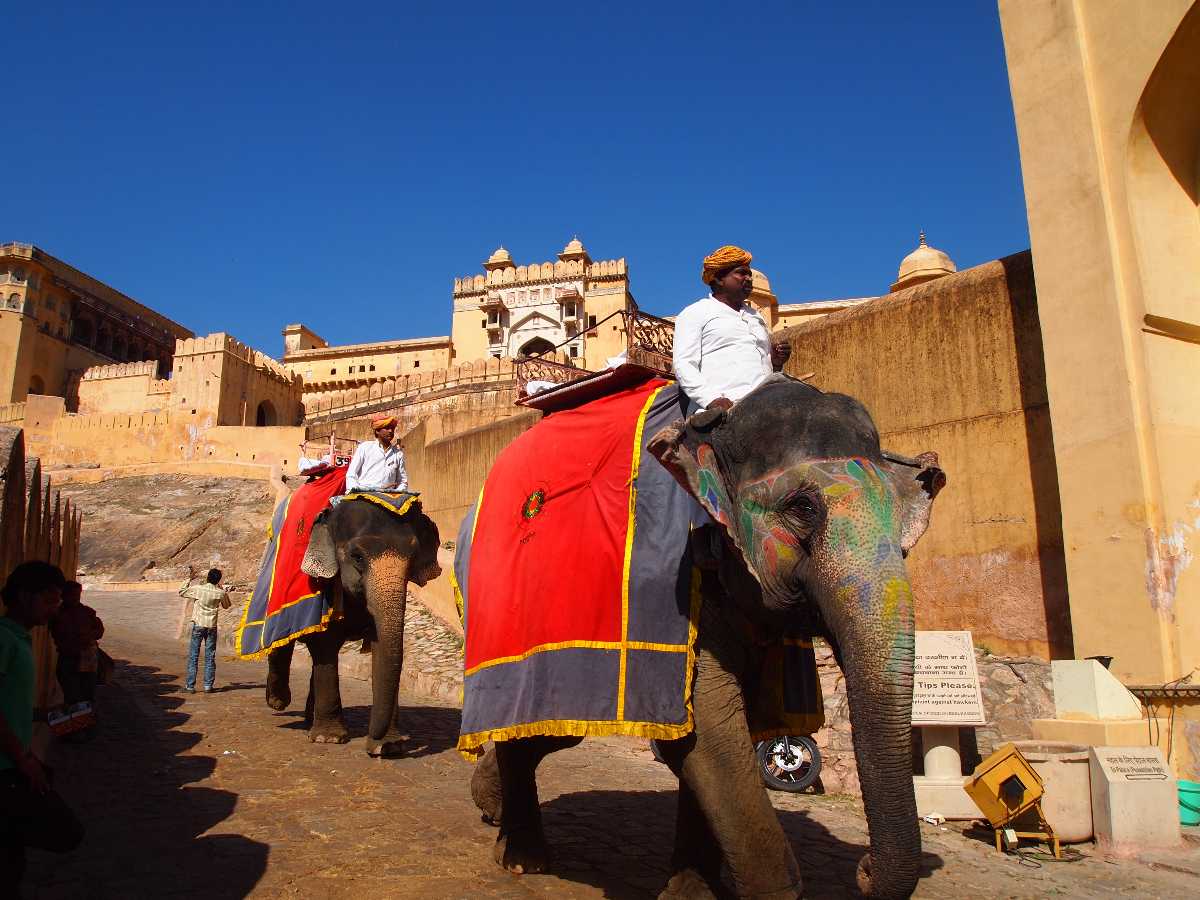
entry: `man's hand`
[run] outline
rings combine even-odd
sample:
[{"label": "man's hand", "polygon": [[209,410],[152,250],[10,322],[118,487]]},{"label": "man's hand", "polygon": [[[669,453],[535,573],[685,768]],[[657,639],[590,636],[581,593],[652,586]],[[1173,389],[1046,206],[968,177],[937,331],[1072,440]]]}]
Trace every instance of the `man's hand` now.
[{"label": "man's hand", "polygon": [[31,789],[35,794],[42,795],[47,793],[50,788],[46,773],[41,763],[32,753],[27,751],[17,758],[17,768],[25,778],[29,781]]},{"label": "man's hand", "polygon": [[778,342],[771,345],[771,360],[774,371],[779,372],[783,369],[790,357],[792,350],[790,343],[786,342]]},{"label": "man's hand", "polygon": [[708,404],[707,409],[710,410],[722,410],[727,411],[733,407],[734,403],[729,399],[725,397],[719,397]]}]

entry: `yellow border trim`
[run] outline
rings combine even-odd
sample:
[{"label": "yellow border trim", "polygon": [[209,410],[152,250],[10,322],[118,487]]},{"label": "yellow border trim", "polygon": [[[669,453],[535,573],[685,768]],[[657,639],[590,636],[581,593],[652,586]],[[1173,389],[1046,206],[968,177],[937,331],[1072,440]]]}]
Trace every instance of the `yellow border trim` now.
[{"label": "yellow border trim", "polygon": [[415,494],[410,495],[406,501],[398,507],[372,495],[362,492],[353,492],[343,496],[343,501],[354,500],[362,500],[370,502],[390,511],[399,516],[402,516],[408,512],[411,505],[419,499],[419,495]]},{"label": "yellow border trim", "polygon": [[[686,645],[628,642],[628,595],[633,529],[631,524],[627,537],[622,586],[622,642],[570,641],[539,645],[520,655],[487,661],[464,672],[464,678],[493,665],[520,661],[538,653],[574,647],[621,650],[621,661],[618,689],[618,720],[608,721],[550,719],[469,733],[460,733],[456,749],[467,761],[475,761],[483,752],[483,745],[488,742],[542,736],[573,736],[582,737],[625,736],[656,740],[676,740],[694,732],[694,717],[692,695],[696,665],[695,647],[702,596],[701,571],[693,565],[691,574],[688,640]],[[627,653],[630,648],[670,652],[686,652],[684,694],[685,722],[678,725],[630,721],[622,719]],[[649,407],[667,384],[656,389],[644,407],[637,424],[633,469],[631,479],[630,518],[632,522],[636,507],[636,471],[640,467],[641,439]],[[483,501],[481,489],[472,530],[473,539]]]},{"label": "yellow border trim", "polygon": [[[335,611],[332,607],[323,615],[319,623],[289,635],[284,638],[278,640],[258,651],[244,654],[239,651],[238,655],[240,659],[251,660],[260,659],[266,656],[273,650],[291,643],[302,636],[325,630]],[[238,641],[240,646],[241,635],[239,630]]]},{"label": "yellow border trim", "polygon": [[693,729],[689,705],[688,719],[684,724],[674,725],[626,721],[545,720],[460,735],[457,748],[461,755],[470,760],[480,755],[484,744],[488,741],[499,741],[538,736],[574,736],[581,737],[626,736],[662,740],[675,740],[690,734]]},{"label": "yellow border trim", "polygon": [[624,554],[621,588],[621,648],[617,692],[617,721],[624,721],[627,668],[630,569],[636,529],[637,480],[639,475],[642,446],[642,437],[646,418],[652,405],[666,385],[662,385],[653,391],[645,402],[637,420],[633,440],[627,520],[627,531]]},{"label": "yellow border trim", "polygon": [[521,654],[488,660],[464,672],[464,678],[483,670],[498,665],[522,661],[534,655],[549,651],[578,648],[620,651],[627,649],[683,653],[688,651],[689,644],[675,644],[635,641],[597,641],[580,640],[574,641],[553,642],[535,646]]}]

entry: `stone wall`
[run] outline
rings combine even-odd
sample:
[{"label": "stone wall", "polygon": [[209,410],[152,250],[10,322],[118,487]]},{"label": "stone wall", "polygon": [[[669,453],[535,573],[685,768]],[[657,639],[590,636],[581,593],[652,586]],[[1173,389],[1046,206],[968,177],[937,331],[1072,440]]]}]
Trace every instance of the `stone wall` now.
[{"label": "stone wall", "polygon": [[227,462],[281,467],[285,472],[295,468],[304,434],[301,427],[264,428],[214,425],[210,418],[192,422],[175,421],[165,413],[145,413],[136,415],[69,416],[56,420],[43,459],[48,467],[91,465],[118,467],[160,463]]},{"label": "stone wall", "polygon": [[78,384],[78,412],[83,415],[155,412],[166,410],[166,399],[160,391],[154,391],[162,382],[158,377],[159,363],[152,361],[96,366],[89,368],[83,372]]},{"label": "stone wall", "polygon": [[787,370],[794,374],[817,372],[811,381],[823,390],[843,392],[862,400],[877,423],[884,447],[910,456],[929,449],[938,453],[949,482],[934,506],[930,528],[908,558],[920,629],[972,630],[976,642],[998,653],[1071,658],[1072,649],[1055,459],[1042,358],[1042,347],[1030,254],[1024,252],[858,305],[783,332],[794,350]]},{"label": "stone wall", "polygon": [[[1043,660],[1025,657],[1001,657],[976,649],[976,660],[988,725],[959,730],[964,775],[970,774],[978,763],[1000,745],[1008,741],[1032,739],[1032,721],[1036,718],[1053,718],[1054,710],[1050,664]],[[861,790],[853,747],[845,680],[828,647],[818,640],[815,645],[819,676],[824,697],[826,724],[815,736],[822,758],[821,784],[825,792],[859,795]],[[914,773],[923,772],[919,729],[914,729],[913,740]]]}]

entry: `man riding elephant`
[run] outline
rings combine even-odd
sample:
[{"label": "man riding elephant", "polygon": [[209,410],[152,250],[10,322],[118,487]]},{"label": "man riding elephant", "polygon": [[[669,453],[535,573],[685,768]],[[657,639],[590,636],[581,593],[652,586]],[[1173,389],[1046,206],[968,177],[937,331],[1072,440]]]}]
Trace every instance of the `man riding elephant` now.
[{"label": "man riding elephant", "polygon": [[[462,750],[496,741],[475,772],[471,791],[485,815],[501,823],[494,856],[510,872],[540,872],[549,859],[537,798],[535,768],[545,755],[595,733],[653,737],[680,784],[676,842],[665,896],[710,896],[724,861],[741,896],[799,896],[799,868],[759,778],[751,736],[760,712],[754,703],[772,646],[803,646],[806,636],[821,636],[831,645],[845,675],[872,848],[860,864],[859,885],[873,897],[908,896],[916,886],[921,852],[911,774],[910,716],[913,669],[913,599],[903,559],[926,528],[933,499],[946,480],[932,453],[911,459],[884,452],[871,416],[856,400],[775,373],[741,395],[673,423],[679,400],[676,386],[653,381],[578,408],[556,412],[517,439],[497,460],[475,511],[464,524],[456,566],[465,593],[467,635]],[[714,572],[697,574],[690,555],[688,517],[662,519],[662,509],[677,507],[698,500],[720,532]],[[668,602],[647,606],[644,598],[658,591]],[[623,424],[619,409],[632,410],[636,421]]]}]

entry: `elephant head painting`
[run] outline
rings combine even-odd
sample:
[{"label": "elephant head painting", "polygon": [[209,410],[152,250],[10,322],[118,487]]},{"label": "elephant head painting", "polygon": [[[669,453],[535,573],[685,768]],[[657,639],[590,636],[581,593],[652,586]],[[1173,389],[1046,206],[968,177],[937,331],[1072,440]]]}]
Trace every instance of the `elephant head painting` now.
[{"label": "elephant head painting", "polygon": [[[870,833],[870,849],[859,864],[859,887],[873,897],[906,897],[914,890],[919,873],[920,843],[912,778],[910,725],[914,658],[914,601],[904,558],[927,528],[933,500],[946,481],[933,452],[911,459],[884,452],[873,420],[858,401],[775,374],[728,411],[702,411],[649,435],[645,448],[709,514],[721,539],[705,542],[714,572],[705,580],[695,639],[695,664],[691,699],[695,726],[685,737],[658,742],[663,757],[680,780],[676,842],[666,896],[711,896],[725,862],[739,896],[800,896],[798,863],[759,778],[748,724],[745,692],[757,649],[745,640],[745,621],[779,634],[801,632],[827,640],[845,674],[857,761]],[[500,824],[495,859],[513,872],[539,871],[548,859],[537,802],[535,769],[544,754],[577,741],[578,737],[544,736],[498,741],[475,771],[471,789],[478,805]]]}]

